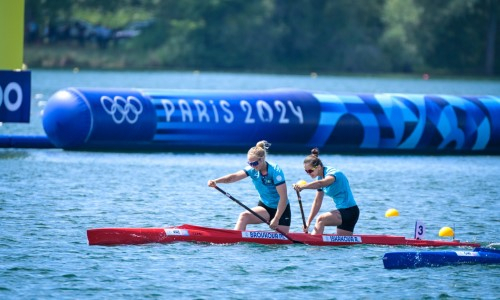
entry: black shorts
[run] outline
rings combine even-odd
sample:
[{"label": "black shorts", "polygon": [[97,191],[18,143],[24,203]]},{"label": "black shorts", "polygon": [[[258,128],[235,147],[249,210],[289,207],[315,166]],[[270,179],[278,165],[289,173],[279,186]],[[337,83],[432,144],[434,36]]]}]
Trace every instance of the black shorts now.
[{"label": "black shorts", "polygon": [[[291,222],[291,213],[290,204],[288,204],[279,221],[279,225],[284,226],[290,226]],[[275,217],[277,210],[278,209],[271,208],[267,206],[261,201],[259,201],[258,206],[260,206],[266,209],[266,210],[270,216],[270,220],[271,220]]]},{"label": "black shorts", "polygon": [[338,209],[341,215],[342,219],[342,224],[338,226],[337,227],[337,228],[348,231],[353,232],[359,217],[359,210],[358,206],[354,206],[344,209]]}]

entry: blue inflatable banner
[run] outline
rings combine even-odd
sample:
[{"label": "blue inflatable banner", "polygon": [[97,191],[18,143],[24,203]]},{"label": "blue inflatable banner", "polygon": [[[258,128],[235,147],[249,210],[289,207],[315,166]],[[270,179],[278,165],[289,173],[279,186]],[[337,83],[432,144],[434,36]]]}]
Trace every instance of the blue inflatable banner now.
[{"label": "blue inflatable banner", "polygon": [[31,87],[31,71],[12,71],[0,70],[0,122],[10,122],[29,123],[30,119]]},{"label": "blue inflatable banner", "polygon": [[43,118],[43,125],[49,139],[55,146],[67,149],[110,150],[162,150],[221,151],[246,150],[258,140],[266,139],[273,144],[273,151],[286,152],[307,152],[313,147],[318,147],[324,151],[356,153],[363,152],[462,153],[489,153],[500,154],[500,97],[487,95],[474,96],[400,94],[353,94],[345,95],[287,89],[256,91],[226,91],[69,88],[58,92],[49,99]]}]

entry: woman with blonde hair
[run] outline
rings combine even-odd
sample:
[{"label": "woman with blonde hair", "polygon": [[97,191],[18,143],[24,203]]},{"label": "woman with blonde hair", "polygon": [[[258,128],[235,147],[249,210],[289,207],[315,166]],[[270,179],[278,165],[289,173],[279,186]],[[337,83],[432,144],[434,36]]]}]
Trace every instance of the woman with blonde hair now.
[{"label": "woman with blonde hair", "polygon": [[294,185],[294,189],[299,192],[305,189],[313,189],[317,190],[306,225],[303,232],[307,233],[310,225],[322,206],[323,199],[325,194],[333,199],[337,209],[321,214],[317,219],[312,234],[323,234],[325,226],[337,226],[337,234],[345,236],[353,234],[354,229],[359,217],[359,209],[353,195],[347,178],[344,173],[329,166],[324,166],[322,161],[319,158],[319,150],[315,148],[311,150],[311,154],[305,158],[303,164],[305,172],[309,174],[312,178],[316,178],[316,181],[300,185]]},{"label": "woman with blonde hair", "polygon": [[[287,191],[284,174],[282,170],[278,165],[266,160],[267,152],[271,144],[264,140],[257,143],[254,147],[250,148],[247,154],[247,166],[243,169],[231,174],[226,175],[222,177],[208,181],[208,187],[215,187],[219,183],[232,183],[250,177],[259,195],[259,201],[257,206],[251,209],[257,214],[269,222],[269,227],[274,230],[278,230],[288,234],[291,221],[291,214],[290,205],[287,196]],[[264,222],[249,211],[245,211],[240,214],[234,229],[244,231],[248,224],[258,224]]]}]

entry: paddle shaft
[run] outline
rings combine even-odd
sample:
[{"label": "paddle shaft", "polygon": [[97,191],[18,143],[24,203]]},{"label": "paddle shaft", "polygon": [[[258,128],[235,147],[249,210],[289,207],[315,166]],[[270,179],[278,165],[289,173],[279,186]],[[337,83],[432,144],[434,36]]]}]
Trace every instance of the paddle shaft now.
[{"label": "paddle shaft", "polygon": [[305,219],[305,217],[303,209],[301,197],[300,192],[296,190],[298,201],[301,213],[304,229],[305,228],[307,227]]},{"label": "paddle shaft", "polygon": [[[255,216],[268,225],[270,225],[270,223],[261,216],[255,212],[250,208],[240,201],[235,198],[231,195],[223,190],[217,186],[213,187],[232,200],[237,203]],[[278,228],[274,229],[279,233],[286,237],[286,238],[294,243],[298,243],[303,244],[302,242],[294,240],[281,230]]]}]

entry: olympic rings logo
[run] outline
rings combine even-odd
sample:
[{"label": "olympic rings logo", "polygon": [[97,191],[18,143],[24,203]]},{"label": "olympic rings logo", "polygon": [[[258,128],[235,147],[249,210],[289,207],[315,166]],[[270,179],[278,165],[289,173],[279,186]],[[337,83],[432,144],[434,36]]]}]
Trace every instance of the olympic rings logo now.
[{"label": "olympic rings logo", "polygon": [[128,96],[126,99],[121,96],[116,96],[112,98],[108,96],[102,96],[100,100],[104,110],[111,116],[113,120],[116,124],[121,124],[125,119],[128,123],[133,124],[138,120],[139,116],[143,111],[143,107],[140,101],[136,97],[132,96]]}]

